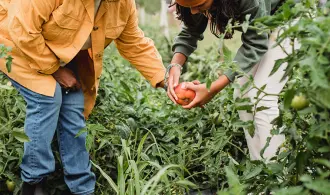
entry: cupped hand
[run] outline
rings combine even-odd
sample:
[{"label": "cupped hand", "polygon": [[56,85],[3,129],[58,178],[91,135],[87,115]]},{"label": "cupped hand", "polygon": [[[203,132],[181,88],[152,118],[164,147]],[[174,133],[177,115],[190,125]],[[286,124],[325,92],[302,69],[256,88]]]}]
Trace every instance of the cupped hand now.
[{"label": "cupped hand", "polygon": [[202,107],[212,99],[215,95],[215,94],[211,92],[207,89],[206,84],[202,84],[198,81],[192,81],[194,82],[190,82],[184,83],[186,84],[181,87],[195,91],[196,95],[193,101],[188,104],[189,105],[181,106],[186,109],[190,109],[196,107]]}]

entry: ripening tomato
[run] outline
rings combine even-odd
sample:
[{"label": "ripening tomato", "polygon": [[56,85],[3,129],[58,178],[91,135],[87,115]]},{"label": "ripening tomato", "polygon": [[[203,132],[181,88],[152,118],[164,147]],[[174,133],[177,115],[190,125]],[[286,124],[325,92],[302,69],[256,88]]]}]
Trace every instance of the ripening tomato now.
[{"label": "ripening tomato", "polygon": [[13,192],[15,189],[15,182],[8,180],[7,179],[6,183],[8,191]]},{"label": "ripening tomato", "polygon": [[176,88],[174,89],[176,94],[178,98],[177,103],[181,105],[187,105],[194,99],[196,95],[195,91],[189,89],[185,89],[181,88],[181,87],[184,82],[182,84],[181,82],[178,86],[174,87]]},{"label": "ripening tomato", "polygon": [[305,96],[303,95],[295,95],[293,99],[292,100],[291,105],[294,109],[299,110],[306,108],[309,104],[309,103]]}]

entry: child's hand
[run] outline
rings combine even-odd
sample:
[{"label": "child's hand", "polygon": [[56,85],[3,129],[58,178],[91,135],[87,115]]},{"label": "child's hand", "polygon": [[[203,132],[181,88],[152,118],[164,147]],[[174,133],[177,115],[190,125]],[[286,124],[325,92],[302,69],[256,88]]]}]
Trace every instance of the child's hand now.
[{"label": "child's hand", "polygon": [[212,93],[207,89],[206,84],[200,84],[200,82],[198,81],[194,81],[192,82],[186,83],[181,87],[195,91],[196,95],[193,101],[187,105],[183,106],[182,107],[186,109],[190,109],[198,106],[202,107],[207,103],[213,98],[215,94]]}]

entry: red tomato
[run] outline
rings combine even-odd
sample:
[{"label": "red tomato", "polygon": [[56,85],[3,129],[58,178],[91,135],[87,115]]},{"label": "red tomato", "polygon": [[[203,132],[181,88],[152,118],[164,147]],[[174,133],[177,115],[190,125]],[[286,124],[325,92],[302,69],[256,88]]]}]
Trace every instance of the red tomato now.
[{"label": "red tomato", "polygon": [[187,105],[194,99],[196,95],[195,91],[189,89],[185,89],[181,88],[181,87],[183,83],[180,83],[179,85],[175,87],[175,90],[174,88],[176,94],[178,98],[177,103],[181,105]]}]

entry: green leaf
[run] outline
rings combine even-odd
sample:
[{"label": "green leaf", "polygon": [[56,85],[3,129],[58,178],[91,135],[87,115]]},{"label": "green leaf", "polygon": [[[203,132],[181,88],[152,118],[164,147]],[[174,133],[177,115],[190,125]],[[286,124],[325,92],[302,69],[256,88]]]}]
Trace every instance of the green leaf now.
[{"label": "green leaf", "polygon": [[283,7],[283,13],[284,19],[287,19],[285,20],[289,19],[292,13],[291,14],[291,9],[288,4],[285,4]]},{"label": "green leaf", "polygon": [[0,89],[11,90],[15,89],[14,88],[10,86],[6,85],[1,85],[0,83]]},{"label": "green leaf", "polygon": [[118,187],[115,183],[110,177],[110,176],[105,173],[100,166],[99,166],[92,161],[90,161],[92,164],[94,166],[100,171],[102,176],[105,178],[112,188],[116,193],[117,195],[119,192],[119,191]]},{"label": "green leaf", "polygon": [[132,166],[132,170],[134,173],[134,188],[136,189],[135,191],[135,195],[140,195],[141,190],[140,179],[140,174],[139,170],[135,161],[131,160],[129,161],[131,168]]},{"label": "green leaf", "polygon": [[328,180],[316,179],[307,183],[304,183],[305,187],[310,189],[314,191],[325,195],[329,195],[330,193],[329,188],[330,190],[330,182]]},{"label": "green leaf", "polygon": [[13,60],[12,56],[8,56],[6,59],[6,67],[9,74],[11,71],[12,60]]},{"label": "green leaf", "polygon": [[324,146],[319,148],[318,147],[318,152],[322,153],[326,153],[330,152],[330,146]]},{"label": "green leaf", "polygon": [[296,159],[297,167],[297,171],[298,175],[299,175],[303,174],[305,169],[306,169],[306,164],[309,158],[310,154],[309,152],[299,152],[297,157]]},{"label": "green leaf", "polygon": [[260,153],[260,156],[263,157],[263,155],[266,149],[269,147],[270,143],[272,137],[267,137],[266,144],[265,145],[262,149]]},{"label": "green leaf", "polygon": [[222,47],[223,53],[223,54],[225,62],[232,62],[233,58],[233,53],[224,43]]},{"label": "green leaf", "polygon": [[317,89],[315,92],[315,96],[311,97],[315,100],[314,101],[316,104],[322,106],[320,107],[325,107],[329,109],[330,109],[330,90],[328,89]]},{"label": "green leaf", "polygon": [[284,97],[284,104],[283,102],[284,106],[284,109],[290,109],[292,100],[295,95],[296,91],[295,90],[291,88],[292,89],[289,89],[285,92]]},{"label": "green leaf", "polygon": [[125,195],[125,182],[124,169],[123,160],[123,156],[119,156],[118,158],[117,167],[118,173],[118,177],[117,181],[118,185],[119,195]]},{"label": "green leaf", "polygon": [[262,111],[265,110],[270,109],[270,107],[260,106],[262,107],[258,107],[256,110],[256,112]]},{"label": "green leaf", "polygon": [[187,180],[180,180],[176,182],[174,182],[178,185],[184,187],[197,188],[197,185]]},{"label": "green leaf", "polygon": [[120,82],[121,86],[126,90],[124,91],[130,92],[131,91],[127,84],[125,82],[121,81]]},{"label": "green leaf", "polygon": [[249,25],[249,21],[251,16],[251,14],[247,14],[245,17],[245,21],[243,22],[242,27],[243,33],[246,33],[248,29]]},{"label": "green leaf", "polygon": [[137,127],[137,125],[134,119],[132,118],[128,118],[126,121],[129,126],[132,130],[135,130]]},{"label": "green leaf", "polygon": [[278,70],[281,66],[281,65],[287,61],[287,58],[283,58],[285,59],[280,59],[276,60],[275,64],[269,76],[271,76],[278,71]]},{"label": "green leaf", "polygon": [[228,167],[225,167],[226,176],[228,181],[229,187],[229,191],[230,189],[231,194],[245,194],[245,185],[241,184],[238,177],[231,168],[227,166]]},{"label": "green leaf", "polygon": [[295,186],[293,187],[289,187],[285,188],[275,191],[275,194],[278,195],[308,195],[309,193],[303,190],[305,189],[301,186]]},{"label": "green leaf", "polygon": [[30,141],[29,137],[25,134],[24,130],[22,129],[15,128],[12,133],[12,134],[15,138],[16,139],[21,142],[28,142]]},{"label": "green leaf", "polygon": [[259,89],[261,90],[258,90],[257,94],[257,98],[259,98],[260,94],[264,91],[267,85],[266,83],[265,85],[264,85]]},{"label": "green leaf", "polygon": [[317,163],[325,166],[330,169],[330,161],[325,159],[314,159],[313,161]]},{"label": "green leaf", "polygon": [[258,166],[249,171],[245,174],[245,172],[241,179],[244,180],[248,180],[255,177],[261,173],[263,169],[261,165]]},{"label": "green leaf", "polygon": [[206,86],[209,91],[212,83],[212,81],[209,77],[206,81]]},{"label": "green leaf", "polygon": [[252,82],[250,79],[249,81],[245,83],[242,87],[240,87],[241,94],[247,93],[246,92],[246,90],[250,87],[252,86]]},{"label": "green leaf", "polygon": [[131,132],[130,128],[125,124],[124,123],[120,125],[117,125],[115,126],[119,133],[121,137],[121,138],[125,139],[129,139],[128,138]]},{"label": "green leaf", "polygon": [[272,174],[277,174],[282,172],[283,170],[283,165],[282,165],[278,163],[269,163],[268,165],[267,163],[267,168],[272,171]]}]

